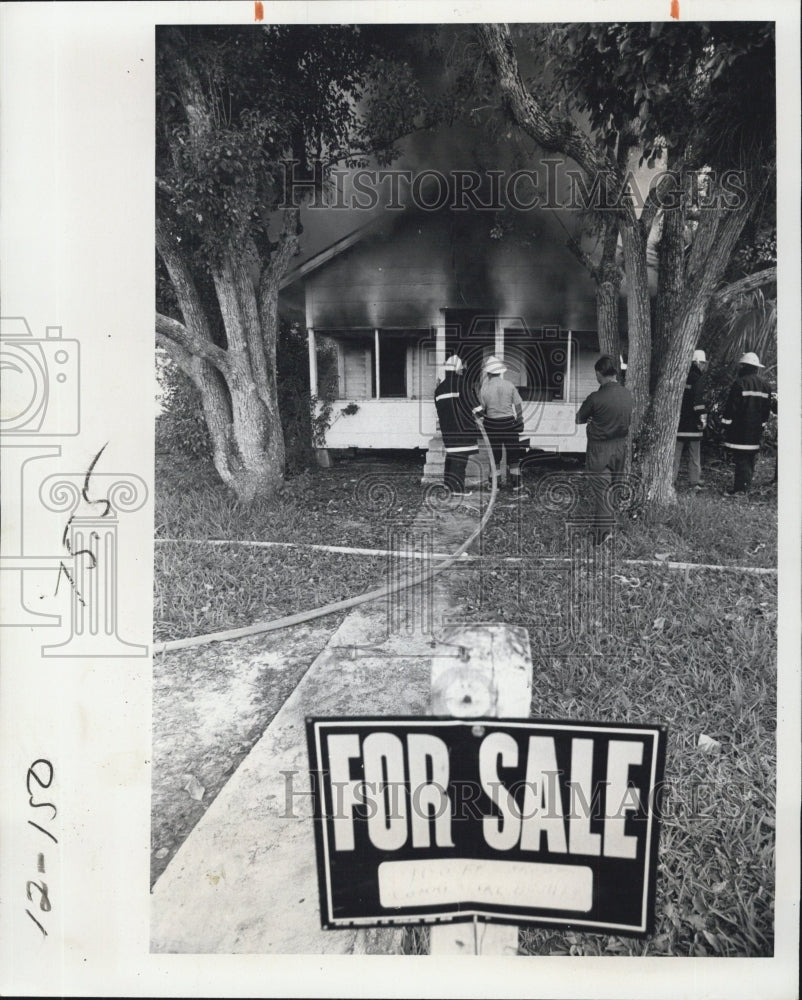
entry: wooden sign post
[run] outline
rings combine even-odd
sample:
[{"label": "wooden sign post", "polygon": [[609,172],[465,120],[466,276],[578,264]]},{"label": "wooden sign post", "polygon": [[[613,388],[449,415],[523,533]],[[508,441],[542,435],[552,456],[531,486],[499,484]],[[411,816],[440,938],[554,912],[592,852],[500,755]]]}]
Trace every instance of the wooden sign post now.
[{"label": "wooden sign post", "polygon": [[[436,715],[451,715],[458,718],[525,718],[529,716],[532,696],[532,666],[528,632],[524,627],[497,625],[455,626],[443,638],[461,648],[462,654],[459,659],[435,656],[433,660],[431,714]],[[430,928],[430,954],[440,956],[461,954],[490,955],[518,955],[518,926],[481,922],[474,916],[472,923],[444,923]]]}]

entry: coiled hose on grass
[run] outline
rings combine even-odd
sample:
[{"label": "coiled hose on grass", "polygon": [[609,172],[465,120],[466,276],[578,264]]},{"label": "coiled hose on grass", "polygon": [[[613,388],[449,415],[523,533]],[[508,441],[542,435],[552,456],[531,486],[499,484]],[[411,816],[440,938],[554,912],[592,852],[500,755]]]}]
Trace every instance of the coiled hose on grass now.
[{"label": "coiled hose on grass", "polygon": [[488,506],[477,527],[455,552],[429,568],[413,579],[384,586],[357,596],[331,603],[315,609],[297,613],[270,621],[198,636],[154,644],[154,653],[161,653],[240,638],[289,627],[352,608],[422,584],[435,577],[454,563],[470,546],[479,535],[491,517],[497,494],[497,470],[488,438],[481,420],[475,418],[489,455],[491,467],[491,492]]}]

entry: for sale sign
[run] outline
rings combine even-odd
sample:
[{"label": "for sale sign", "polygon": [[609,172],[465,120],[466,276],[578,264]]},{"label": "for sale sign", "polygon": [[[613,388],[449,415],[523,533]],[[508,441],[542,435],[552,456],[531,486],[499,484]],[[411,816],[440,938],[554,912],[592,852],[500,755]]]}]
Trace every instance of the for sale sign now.
[{"label": "for sale sign", "polygon": [[653,918],[660,790],[665,749],[665,727],[523,720],[465,720],[426,718],[320,718],[307,721],[314,795],[322,925],[329,928],[478,918],[638,935],[650,933]]}]

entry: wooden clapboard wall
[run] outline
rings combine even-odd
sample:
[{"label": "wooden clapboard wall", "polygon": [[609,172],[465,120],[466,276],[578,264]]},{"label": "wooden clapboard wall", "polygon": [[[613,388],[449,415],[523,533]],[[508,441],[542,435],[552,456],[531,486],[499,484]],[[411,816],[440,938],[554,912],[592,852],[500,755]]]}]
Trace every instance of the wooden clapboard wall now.
[{"label": "wooden clapboard wall", "polygon": [[594,365],[600,354],[595,338],[597,334],[580,332],[572,334],[573,345],[572,378],[571,390],[573,394],[572,401],[579,405],[591,393],[599,388],[595,375]]},{"label": "wooden clapboard wall", "polygon": [[521,238],[490,239],[487,212],[420,212],[409,210],[385,220],[382,227],[332,258],[303,279],[307,324],[319,330],[388,327],[430,327],[443,319],[444,308],[487,309],[510,324],[523,317],[531,329],[548,324],[566,329],[593,329],[596,323],[594,286],[588,274],[565,247],[565,234],[546,213],[533,219],[514,212],[512,222],[522,230]]},{"label": "wooden clapboard wall", "polygon": [[339,397],[343,399],[367,399],[373,397],[373,372],[372,351],[369,343],[360,337],[353,340],[344,339],[339,341],[339,347],[341,354],[341,376],[339,382]]},{"label": "wooden clapboard wall", "polygon": [[424,343],[420,343],[421,337],[409,345],[408,352],[408,393],[411,397],[427,399],[433,396],[438,376],[438,368],[434,359],[434,351]]}]

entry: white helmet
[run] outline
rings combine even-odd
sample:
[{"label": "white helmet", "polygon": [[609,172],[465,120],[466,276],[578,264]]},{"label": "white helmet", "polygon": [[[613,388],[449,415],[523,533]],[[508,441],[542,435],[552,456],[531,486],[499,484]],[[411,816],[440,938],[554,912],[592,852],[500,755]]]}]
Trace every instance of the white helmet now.
[{"label": "white helmet", "polygon": [[492,374],[503,375],[507,370],[501,360],[494,356],[490,356],[486,361],[484,367],[484,372],[487,374]]},{"label": "white helmet", "polygon": [[446,370],[452,370],[456,373],[461,372],[464,366],[462,361],[458,355],[451,355],[446,361],[444,366]]},{"label": "white helmet", "polygon": [[739,358],[739,364],[746,364],[761,368],[766,367],[761,364],[756,353],[752,352],[746,352]]},{"label": "white helmet", "polygon": [[706,363],[707,361],[706,354],[704,350],[698,349],[693,352],[692,362],[702,362]]}]

